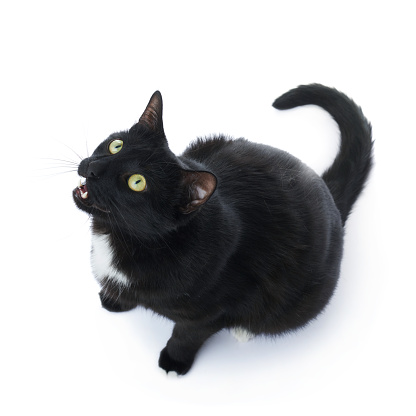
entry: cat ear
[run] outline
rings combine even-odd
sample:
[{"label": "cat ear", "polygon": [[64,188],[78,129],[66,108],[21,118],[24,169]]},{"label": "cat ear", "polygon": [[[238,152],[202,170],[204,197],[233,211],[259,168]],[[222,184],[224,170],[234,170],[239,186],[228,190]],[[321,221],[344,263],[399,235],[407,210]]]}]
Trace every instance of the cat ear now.
[{"label": "cat ear", "polygon": [[145,125],[153,131],[156,132],[163,132],[162,111],[162,107],[163,105],[161,93],[157,90],[152,96],[145,110],[139,120],[139,124]]},{"label": "cat ear", "polygon": [[217,179],[212,173],[201,171],[182,171],[182,175],[184,195],[183,202],[180,211],[184,214],[188,214],[200,208],[211,196],[215,190],[217,185]]}]

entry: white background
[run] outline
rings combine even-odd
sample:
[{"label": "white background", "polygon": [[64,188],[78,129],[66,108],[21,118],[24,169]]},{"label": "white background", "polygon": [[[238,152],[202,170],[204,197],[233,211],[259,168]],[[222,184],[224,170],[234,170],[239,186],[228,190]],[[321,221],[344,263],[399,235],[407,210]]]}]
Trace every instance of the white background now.
[{"label": "white background", "polygon": [[[46,415],[233,414],[251,410],[254,414],[321,415],[415,414],[415,281],[414,258],[415,242],[413,154],[415,138],[415,38],[414,10],[410,1],[213,1],[72,1],[37,1],[2,1],[0,8],[1,61],[0,97],[2,198],[0,408],[1,415]],[[271,107],[272,100],[292,87],[314,81],[338,88],[359,103],[373,125],[376,165],[370,181],[348,222],[341,279],[335,296],[324,314],[301,332],[271,341],[259,339],[240,345],[225,331],[212,338],[201,351],[189,375],[178,379],[167,378],[157,367],[158,354],[169,337],[173,323],[140,309],[122,314],[111,314],[101,308],[89,263],[89,226],[87,216],[76,209],[70,197],[78,176],[53,158],[80,162],[68,146],[83,157],[112,132],[129,128],[140,116],[151,95],[157,88],[164,94],[164,128],[173,151],[179,154],[194,137],[220,132],[269,144],[289,151],[320,172],[332,162],[338,145],[338,128],[325,112],[311,106],[281,113]]]}]

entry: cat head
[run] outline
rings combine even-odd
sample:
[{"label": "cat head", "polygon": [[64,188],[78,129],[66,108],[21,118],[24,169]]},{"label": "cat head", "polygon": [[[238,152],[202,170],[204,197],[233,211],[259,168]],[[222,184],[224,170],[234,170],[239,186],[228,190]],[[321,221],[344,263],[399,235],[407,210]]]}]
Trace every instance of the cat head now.
[{"label": "cat head", "polygon": [[170,151],[163,128],[162,113],[162,95],[157,91],[153,95],[138,122],[130,130],[112,134],[98,146],[90,157],[82,160],[78,168],[78,174],[83,178],[78,187],[73,190],[73,198],[77,207],[89,214],[108,231],[130,233],[140,236],[155,234],[159,235],[176,228],[198,212],[201,207],[206,204],[216,189],[217,179],[212,173],[201,170],[194,170]]}]

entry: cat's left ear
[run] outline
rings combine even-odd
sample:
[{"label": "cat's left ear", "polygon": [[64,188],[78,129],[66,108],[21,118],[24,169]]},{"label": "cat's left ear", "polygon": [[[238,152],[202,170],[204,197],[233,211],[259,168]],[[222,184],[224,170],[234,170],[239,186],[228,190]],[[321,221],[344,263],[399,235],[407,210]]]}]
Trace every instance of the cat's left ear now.
[{"label": "cat's left ear", "polygon": [[139,124],[145,125],[151,130],[155,132],[163,132],[162,111],[163,103],[161,93],[157,90],[152,96],[145,110],[139,120]]},{"label": "cat's left ear", "polygon": [[212,173],[201,171],[186,171],[182,170],[183,201],[180,210],[183,214],[188,214],[195,211],[205,204],[215,191],[217,184],[217,179]]}]

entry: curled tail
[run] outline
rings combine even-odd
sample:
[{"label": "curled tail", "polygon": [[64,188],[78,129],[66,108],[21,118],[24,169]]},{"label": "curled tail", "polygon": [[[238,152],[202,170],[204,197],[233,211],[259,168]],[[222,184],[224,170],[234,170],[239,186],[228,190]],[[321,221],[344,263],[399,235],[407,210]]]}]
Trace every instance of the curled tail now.
[{"label": "curled tail", "polygon": [[364,116],[362,110],[348,97],[335,89],[330,88],[317,84],[311,84],[292,89],[274,101],[273,107],[282,110],[310,104],[317,105],[323,108],[332,116],[339,126],[341,137],[340,149],[331,167],[326,170],[322,176],[330,191],[341,214],[342,221],[344,225],[354,204],[364,187],[372,166],[372,132],[371,125]]}]

